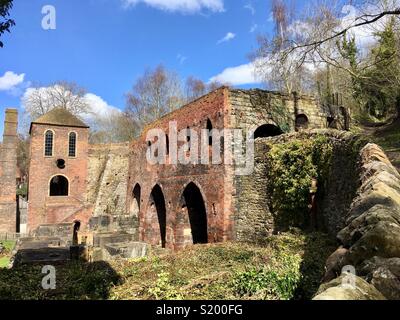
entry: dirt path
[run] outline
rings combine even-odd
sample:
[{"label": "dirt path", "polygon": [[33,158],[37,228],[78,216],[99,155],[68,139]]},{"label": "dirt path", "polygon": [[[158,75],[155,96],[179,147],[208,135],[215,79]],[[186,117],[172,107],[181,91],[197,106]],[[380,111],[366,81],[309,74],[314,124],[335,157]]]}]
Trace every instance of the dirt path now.
[{"label": "dirt path", "polygon": [[373,125],[368,124],[364,124],[362,127],[363,133],[371,139],[375,143],[381,146],[384,150],[392,163],[397,169],[400,173],[400,120],[395,121],[395,122],[378,127]]}]

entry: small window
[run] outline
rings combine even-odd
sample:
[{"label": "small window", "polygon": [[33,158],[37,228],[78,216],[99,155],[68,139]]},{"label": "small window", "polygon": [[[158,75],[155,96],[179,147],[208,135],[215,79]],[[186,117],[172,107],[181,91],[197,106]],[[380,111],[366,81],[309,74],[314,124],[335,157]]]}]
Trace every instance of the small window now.
[{"label": "small window", "polygon": [[45,134],[45,156],[50,156],[50,158],[53,154],[53,141],[54,135],[52,131],[51,130],[47,130]]},{"label": "small window", "polygon": [[210,119],[207,119],[207,125],[206,129],[208,130],[209,138],[209,145],[212,146],[212,133],[213,127],[211,122]]},{"label": "small window", "polygon": [[191,128],[190,130],[189,125],[186,130],[186,140],[188,144],[188,151],[191,151]]},{"label": "small window", "polygon": [[76,134],[75,132],[71,132],[69,135],[69,157],[75,157],[76,155]]}]

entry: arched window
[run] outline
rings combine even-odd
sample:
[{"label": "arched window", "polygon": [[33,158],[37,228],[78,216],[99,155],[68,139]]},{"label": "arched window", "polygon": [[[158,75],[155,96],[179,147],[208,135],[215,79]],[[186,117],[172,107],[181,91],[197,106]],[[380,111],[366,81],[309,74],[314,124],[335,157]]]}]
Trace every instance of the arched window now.
[{"label": "arched window", "polygon": [[50,187],[49,185],[50,190],[49,195],[52,196],[68,196],[69,192],[69,183],[67,178],[63,176],[59,175],[53,177],[50,182]]},{"label": "arched window", "polygon": [[45,134],[45,156],[53,156],[53,146],[54,134],[51,130],[47,130]]},{"label": "arched window", "polygon": [[192,150],[191,149],[191,130],[189,126],[187,126],[186,133],[186,140],[188,144],[188,151]]},{"label": "arched window", "polygon": [[207,119],[207,125],[206,129],[208,130],[209,138],[209,145],[212,146],[212,133],[213,127],[211,122],[210,119]]},{"label": "arched window", "polygon": [[167,133],[166,138],[166,154],[168,157],[169,153],[169,137]]},{"label": "arched window", "polygon": [[68,156],[71,157],[75,157],[76,155],[76,138],[77,136],[75,132],[71,132],[69,135],[69,149]]}]

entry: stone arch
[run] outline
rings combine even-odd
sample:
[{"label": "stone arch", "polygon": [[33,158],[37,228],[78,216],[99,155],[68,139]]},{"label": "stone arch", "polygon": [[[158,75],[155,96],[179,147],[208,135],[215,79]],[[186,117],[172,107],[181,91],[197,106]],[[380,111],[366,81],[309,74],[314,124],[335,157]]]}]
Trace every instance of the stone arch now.
[{"label": "stone arch", "polygon": [[309,120],[307,116],[304,114],[299,114],[296,116],[295,123],[296,129],[307,129],[309,124]]},{"label": "stone arch", "polygon": [[182,212],[181,220],[181,224],[183,228],[183,232],[185,239],[184,243],[188,243],[189,232],[188,230],[192,231],[190,235],[192,244],[208,243],[207,217],[206,206],[202,193],[200,189],[194,182],[190,182],[184,189],[181,195],[180,205]]},{"label": "stone arch", "polygon": [[141,203],[141,188],[140,184],[137,183],[133,189],[132,194],[132,196],[130,208],[130,215],[133,216],[138,217],[139,215]]},{"label": "stone arch", "polygon": [[277,136],[283,134],[283,131],[277,126],[273,124],[265,124],[260,126],[259,126],[254,133],[254,139],[261,138],[272,137]]},{"label": "stone arch", "polygon": [[67,177],[63,175],[55,175],[50,179],[49,186],[49,196],[68,196],[69,194],[69,181]]},{"label": "stone arch", "polygon": [[156,184],[153,188],[150,194],[149,200],[146,213],[147,227],[145,231],[147,235],[148,240],[153,244],[159,244],[161,241],[161,245],[164,249],[166,246],[166,204],[164,195],[160,185]]}]

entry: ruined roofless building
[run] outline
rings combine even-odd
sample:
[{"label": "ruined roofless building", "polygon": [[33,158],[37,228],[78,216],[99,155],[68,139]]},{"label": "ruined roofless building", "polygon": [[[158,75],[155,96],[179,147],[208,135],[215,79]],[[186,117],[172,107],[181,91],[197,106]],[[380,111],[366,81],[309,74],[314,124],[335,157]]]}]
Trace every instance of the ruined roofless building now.
[{"label": "ruined roofless building", "polygon": [[[238,90],[222,87],[165,116],[146,127],[141,137],[131,143],[131,152],[129,160],[129,175],[127,201],[127,209],[130,214],[138,217],[139,225],[139,241],[174,249],[179,249],[190,244],[220,242],[237,239],[241,231],[238,227],[238,220],[245,221],[238,209],[237,199],[240,195],[240,180],[235,173],[235,166],[222,164],[216,165],[199,164],[195,165],[171,164],[170,143],[172,139],[169,132],[171,122],[176,122],[178,131],[192,129],[200,135],[201,129],[242,129],[245,133],[251,128],[256,128],[255,138],[280,135],[283,131],[290,132],[306,129],[328,128],[333,122],[332,114],[323,108],[314,98],[270,92],[263,90]],[[146,154],[149,147],[156,142],[147,140],[147,133],[152,129],[162,129],[167,135],[165,140],[167,145],[165,164],[154,165],[147,161]],[[335,119],[337,128],[342,130],[343,116],[339,112]],[[185,142],[178,142],[179,149]],[[254,186],[261,182],[253,181]],[[211,154],[211,142],[209,148]]]},{"label": "ruined roofless building", "polygon": [[[200,98],[148,125],[140,137],[128,144],[92,145],[88,143],[89,127],[65,109],[56,108],[31,123],[30,131],[31,139],[30,152],[28,198],[29,203],[27,231],[32,232],[41,227],[47,235],[49,229],[54,236],[65,227],[68,231],[74,221],[79,220],[83,229],[112,238],[111,234],[120,233],[121,238],[177,249],[194,243],[219,242],[239,239],[244,230],[239,230],[247,220],[240,207],[241,181],[235,173],[236,166],[221,164],[171,164],[171,153],[165,156],[166,164],[152,164],[147,161],[146,152],[154,142],[145,139],[150,129],[161,129],[169,135],[170,122],[176,122],[177,130],[193,129],[199,133],[203,129],[241,129],[245,133],[251,128],[256,128],[255,137],[266,137],[306,129],[326,128],[333,125],[338,129],[345,129],[343,118],[339,107],[335,114],[323,107],[312,97],[282,94],[263,90],[239,90],[222,87]],[[0,183],[0,231],[16,232],[15,188],[17,114],[15,110],[7,110],[5,132],[1,154]],[[213,143],[212,138],[206,144],[210,155]],[[249,181],[255,188],[260,181]]]}]

